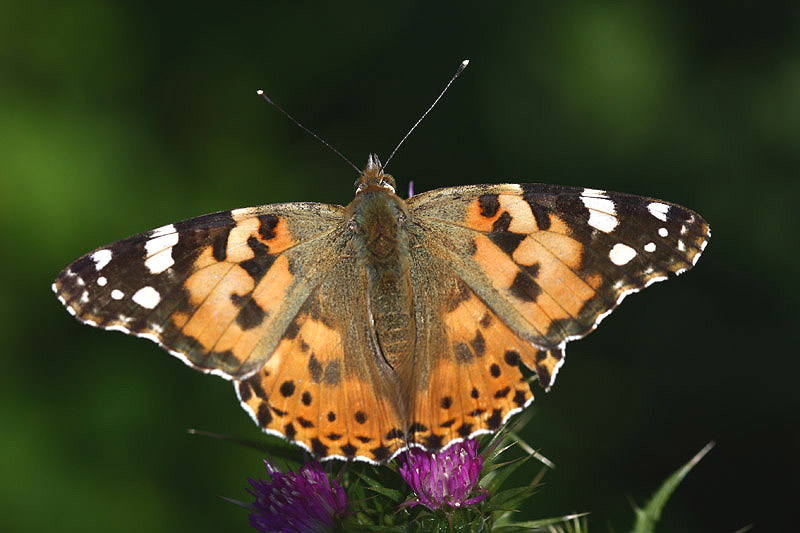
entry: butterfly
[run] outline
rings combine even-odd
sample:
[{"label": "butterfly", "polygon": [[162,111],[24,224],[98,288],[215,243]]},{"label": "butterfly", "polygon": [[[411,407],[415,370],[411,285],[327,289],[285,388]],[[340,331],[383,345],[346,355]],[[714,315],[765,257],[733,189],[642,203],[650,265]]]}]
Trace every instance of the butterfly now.
[{"label": "butterfly", "polygon": [[319,458],[358,459],[381,464],[412,445],[435,451],[459,440],[494,431],[533,401],[529,373],[548,391],[564,361],[565,343],[586,335],[629,294],[694,266],[710,239],[710,227],[697,213],[665,201],[593,189],[543,184],[489,184],[442,188],[402,199],[395,193],[396,183],[373,154],[356,184],[355,198],[347,207],[302,201],[224,211],[168,225],[104,246],[74,261],[54,280],[53,289],[67,310],[85,324],[150,339],[194,369],[233,381],[240,403],[263,431],[293,441]]}]

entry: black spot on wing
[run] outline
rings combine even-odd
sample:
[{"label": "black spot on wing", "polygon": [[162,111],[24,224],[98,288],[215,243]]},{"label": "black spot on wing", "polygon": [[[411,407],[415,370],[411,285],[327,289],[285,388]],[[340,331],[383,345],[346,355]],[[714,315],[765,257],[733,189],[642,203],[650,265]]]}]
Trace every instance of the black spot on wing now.
[{"label": "black spot on wing", "polygon": [[502,422],[502,413],[500,409],[493,409],[491,416],[487,420],[487,427],[492,430],[498,429]]},{"label": "black spot on wing", "polygon": [[510,232],[501,232],[499,233],[491,233],[488,235],[491,241],[501,249],[505,253],[510,256],[512,255],[522,241],[526,238],[525,234],[514,233]]},{"label": "black spot on wing", "polygon": [[483,194],[478,199],[481,215],[488,218],[494,217],[499,209],[500,206],[498,196],[497,194]]},{"label": "black spot on wing", "polygon": [[212,239],[212,255],[215,260],[220,262],[225,261],[227,254],[227,247],[230,229],[226,229],[223,231],[219,231],[218,234],[214,235]]},{"label": "black spot on wing", "polygon": [[269,240],[274,239],[276,235],[274,230],[277,225],[279,221],[279,217],[273,214],[266,214],[258,217],[260,224],[259,233],[265,240]]},{"label": "black spot on wing", "polygon": [[456,361],[463,363],[468,363],[473,359],[473,354],[469,347],[465,344],[460,342],[453,345],[453,351]]},{"label": "black spot on wing", "polygon": [[518,366],[521,360],[521,357],[519,353],[513,350],[507,350],[504,355],[505,362],[510,366]]},{"label": "black spot on wing", "polygon": [[492,232],[507,232],[513,217],[506,211],[504,211],[495,221],[492,226]]},{"label": "black spot on wing", "polygon": [[266,428],[272,420],[272,415],[266,401],[259,404],[257,411],[256,416],[260,427]]},{"label": "black spot on wing", "polygon": [[[260,255],[258,254],[252,258],[241,262],[239,266],[243,268],[254,281],[255,283],[259,282],[274,263],[275,257],[266,253]],[[263,248],[268,248],[253,237],[249,237],[248,244],[253,241]]]},{"label": "black spot on wing", "polygon": [[308,363],[308,369],[310,373],[313,382],[317,384],[321,382],[322,378],[323,370],[321,363],[317,359],[313,353],[312,354]]},{"label": "black spot on wing", "polygon": [[510,388],[511,387],[507,386],[495,392],[494,397],[496,399],[498,399],[506,397],[510,392]]},{"label": "black spot on wing", "polygon": [[548,209],[542,204],[541,198],[541,193],[537,190],[539,186],[528,184],[522,184],[523,195],[523,199],[529,204],[539,230],[548,230],[551,225]]},{"label": "black spot on wing", "polygon": [[252,396],[251,389],[246,381],[241,381],[237,383],[237,388],[239,393],[239,397],[242,402],[248,402]]},{"label": "black spot on wing", "polygon": [[417,433],[423,433],[428,430],[427,426],[419,422],[415,422],[411,424],[408,430],[408,434],[413,437]]},{"label": "black spot on wing", "polygon": [[309,406],[312,402],[312,396],[308,391],[304,391],[301,397],[302,402],[305,406]]},{"label": "black spot on wing", "polygon": [[290,397],[294,394],[295,388],[295,383],[291,380],[287,380],[281,384],[279,390],[282,396],[286,397],[286,398]]},{"label": "black spot on wing", "polygon": [[384,440],[391,441],[391,440],[402,439],[404,438],[404,434],[401,430],[397,428],[394,428],[387,432],[387,433]]},{"label": "black spot on wing", "polygon": [[481,357],[485,355],[485,351],[486,347],[485,340],[481,332],[478,329],[474,338],[470,343],[472,347],[474,353],[477,357]]},{"label": "black spot on wing", "polygon": [[428,450],[435,451],[439,450],[442,447],[443,437],[435,434],[431,434],[427,437],[426,437],[424,445]]},{"label": "black spot on wing", "polygon": [[313,422],[302,417],[298,416],[296,419],[297,421],[301,426],[302,427],[307,429],[310,428],[314,427],[314,426]]},{"label": "black spot on wing", "polygon": [[344,456],[350,458],[354,457],[355,453],[358,449],[356,447],[349,443],[348,443],[340,447]]},{"label": "black spot on wing", "polygon": [[325,457],[328,453],[328,446],[324,445],[318,438],[312,438],[311,441],[311,447],[314,454],[320,457]]},{"label": "black spot on wing", "polygon": [[338,361],[331,361],[326,365],[323,376],[323,380],[326,385],[334,386],[338,385],[340,380],[341,374],[341,363]]},{"label": "black spot on wing", "polygon": [[236,323],[244,330],[248,330],[259,326],[263,321],[267,314],[258,304],[254,299],[250,298],[242,307],[236,317]]},{"label": "black spot on wing", "polygon": [[447,311],[450,312],[456,309],[461,303],[470,299],[471,295],[469,290],[464,284],[459,282],[451,292],[451,297],[447,301]]},{"label": "black spot on wing", "polygon": [[389,456],[389,449],[383,445],[377,447],[370,450],[372,454],[374,459],[379,462],[385,461]]},{"label": "black spot on wing", "polygon": [[528,275],[522,271],[517,273],[509,289],[512,294],[517,298],[524,301],[535,301],[542,292],[541,287]]},{"label": "black spot on wing", "polygon": [[526,395],[524,391],[522,390],[517,390],[514,395],[513,400],[518,407],[523,407],[526,401]]}]

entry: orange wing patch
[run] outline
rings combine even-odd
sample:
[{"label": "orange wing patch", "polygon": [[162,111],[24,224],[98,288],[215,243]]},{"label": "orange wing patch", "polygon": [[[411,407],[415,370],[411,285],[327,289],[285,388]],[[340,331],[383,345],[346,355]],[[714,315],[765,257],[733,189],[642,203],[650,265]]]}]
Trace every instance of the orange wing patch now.
[{"label": "orange wing patch", "polygon": [[188,309],[176,310],[172,315],[172,323],[192,342],[194,350],[206,356],[197,362],[202,367],[219,369],[233,375],[245,373],[248,361],[262,340],[274,327],[289,287],[294,277],[290,271],[288,257],[278,254],[294,243],[283,219],[271,214],[260,217],[249,217],[238,221],[228,234],[224,255],[215,250],[215,244],[208,245],[199,253],[192,266],[193,273],[182,283],[188,299]]},{"label": "orange wing patch", "polygon": [[465,286],[459,282],[458,295],[452,297],[457,304],[450,311],[442,310],[446,340],[446,355],[436,360],[430,368],[427,386],[416,390],[413,406],[411,431],[415,434],[412,440],[435,450],[454,439],[466,438],[477,433],[497,430],[510,415],[521,409],[533,400],[533,394],[519,367],[521,362],[534,369],[537,349],[509,329],[490,308]]},{"label": "orange wing patch", "polygon": [[258,424],[266,431],[299,443],[319,457],[338,456],[343,458],[366,457],[378,462],[388,459],[403,443],[402,423],[394,409],[367,383],[362,380],[347,367],[343,336],[335,325],[327,323],[316,310],[315,303],[297,316],[264,366],[252,378],[235,383],[239,398]]}]

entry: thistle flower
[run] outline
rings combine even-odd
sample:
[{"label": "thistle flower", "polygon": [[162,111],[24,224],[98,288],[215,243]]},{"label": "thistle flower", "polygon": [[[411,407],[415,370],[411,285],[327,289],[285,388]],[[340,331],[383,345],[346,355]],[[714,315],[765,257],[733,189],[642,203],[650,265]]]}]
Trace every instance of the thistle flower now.
[{"label": "thistle flower", "polygon": [[344,489],[335,481],[329,479],[318,462],[307,463],[297,472],[282,473],[265,460],[269,480],[249,480],[252,488],[247,491],[255,497],[255,502],[251,505],[250,523],[253,528],[261,532],[334,532],[335,522],[344,515],[346,508],[346,495]]},{"label": "thistle flower", "polygon": [[424,505],[433,511],[447,506],[455,508],[476,504],[488,496],[482,488],[478,494],[470,497],[477,482],[483,465],[483,459],[477,452],[478,442],[470,439],[456,444],[439,453],[431,453],[418,448],[413,448],[404,453],[399,470],[402,477],[416,493],[416,499],[408,502],[404,506]]}]

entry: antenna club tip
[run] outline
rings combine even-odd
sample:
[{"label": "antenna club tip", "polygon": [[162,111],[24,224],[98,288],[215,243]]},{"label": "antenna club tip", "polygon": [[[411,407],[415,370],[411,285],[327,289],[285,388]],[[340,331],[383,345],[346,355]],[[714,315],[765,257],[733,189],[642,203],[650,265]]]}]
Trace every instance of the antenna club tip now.
[{"label": "antenna club tip", "polygon": [[467,66],[468,65],[470,61],[469,59],[466,59],[461,62],[462,68]]},{"label": "antenna club tip", "polygon": [[256,91],[256,93],[258,96],[262,96],[264,92],[264,91],[260,89]]}]

